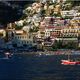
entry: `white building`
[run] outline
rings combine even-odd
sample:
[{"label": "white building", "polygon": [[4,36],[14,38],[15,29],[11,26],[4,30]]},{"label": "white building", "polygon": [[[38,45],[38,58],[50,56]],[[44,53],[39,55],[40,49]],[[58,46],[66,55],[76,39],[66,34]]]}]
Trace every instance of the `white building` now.
[{"label": "white building", "polygon": [[54,29],[53,25],[52,27],[47,27],[45,30],[45,38],[50,37],[51,30],[52,32]]},{"label": "white building", "polygon": [[78,12],[74,15],[77,16],[79,17],[80,16],[80,12]]},{"label": "white building", "polygon": [[61,11],[61,14],[64,18],[66,16],[70,17],[71,16],[76,16],[74,15],[78,12],[75,10],[66,11],[68,10],[64,11]]},{"label": "white building", "polygon": [[76,29],[71,29],[67,28],[69,29],[62,29],[61,32],[64,38],[65,37],[74,37],[72,38],[76,37],[76,39],[79,35],[78,36],[79,29],[75,28]]},{"label": "white building", "polygon": [[18,45],[16,46],[19,47],[26,45],[33,45],[33,39],[29,34],[22,30],[17,30],[16,32],[15,30],[15,35],[13,40],[14,44]]}]

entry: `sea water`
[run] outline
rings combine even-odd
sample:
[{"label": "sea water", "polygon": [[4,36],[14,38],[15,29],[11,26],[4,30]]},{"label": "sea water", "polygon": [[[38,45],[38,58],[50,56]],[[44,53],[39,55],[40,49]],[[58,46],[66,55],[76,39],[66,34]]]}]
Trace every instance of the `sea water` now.
[{"label": "sea water", "polygon": [[[12,58],[5,60],[7,59],[1,59],[0,62],[0,80],[80,80],[80,65],[71,65],[69,66],[61,65],[61,59],[67,59],[67,56],[66,55],[62,56],[64,55],[59,55],[43,56],[30,55],[22,54],[14,54]],[[76,59],[74,58],[79,58],[80,56],[75,55],[70,58]]]}]

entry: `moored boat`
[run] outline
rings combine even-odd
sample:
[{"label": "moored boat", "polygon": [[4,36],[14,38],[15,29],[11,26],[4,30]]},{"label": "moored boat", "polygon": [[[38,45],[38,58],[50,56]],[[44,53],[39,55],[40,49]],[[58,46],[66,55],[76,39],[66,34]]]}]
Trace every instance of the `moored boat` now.
[{"label": "moored boat", "polygon": [[8,59],[13,56],[12,55],[12,54],[8,52],[4,53],[6,58]]},{"label": "moored boat", "polygon": [[61,64],[66,65],[76,65],[76,61],[64,60],[60,60],[62,61]]},{"label": "moored boat", "polygon": [[66,60],[61,60],[61,64],[64,65],[76,65],[77,62],[72,60],[73,59],[70,59],[71,50],[68,54],[68,59]]}]

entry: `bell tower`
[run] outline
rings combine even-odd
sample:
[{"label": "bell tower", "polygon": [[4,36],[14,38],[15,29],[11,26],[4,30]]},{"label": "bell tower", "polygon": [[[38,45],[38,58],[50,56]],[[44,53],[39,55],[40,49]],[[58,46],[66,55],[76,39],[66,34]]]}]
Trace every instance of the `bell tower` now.
[{"label": "bell tower", "polygon": [[12,41],[13,37],[14,37],[15,29],[15,23],[9,23],[8,25],[7,23],[6,34],[6,40],[7,42]]}]

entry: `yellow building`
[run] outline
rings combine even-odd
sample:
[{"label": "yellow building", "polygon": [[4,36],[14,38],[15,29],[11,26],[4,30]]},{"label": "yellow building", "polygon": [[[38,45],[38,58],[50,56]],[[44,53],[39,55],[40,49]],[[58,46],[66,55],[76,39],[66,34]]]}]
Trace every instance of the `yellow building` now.
[{"label": "yellow building", "polygon": [[75,28],[75,29],[66,28],[61,30],[62,37],[68,37],[66,38],[71,37],[78,37],[79,36],[78,32],[79,34],[79,29]]},{"label": "yellow building", "polygon": [[4,29],[0,29],[0,37],[6,37],[6,31]]}]

